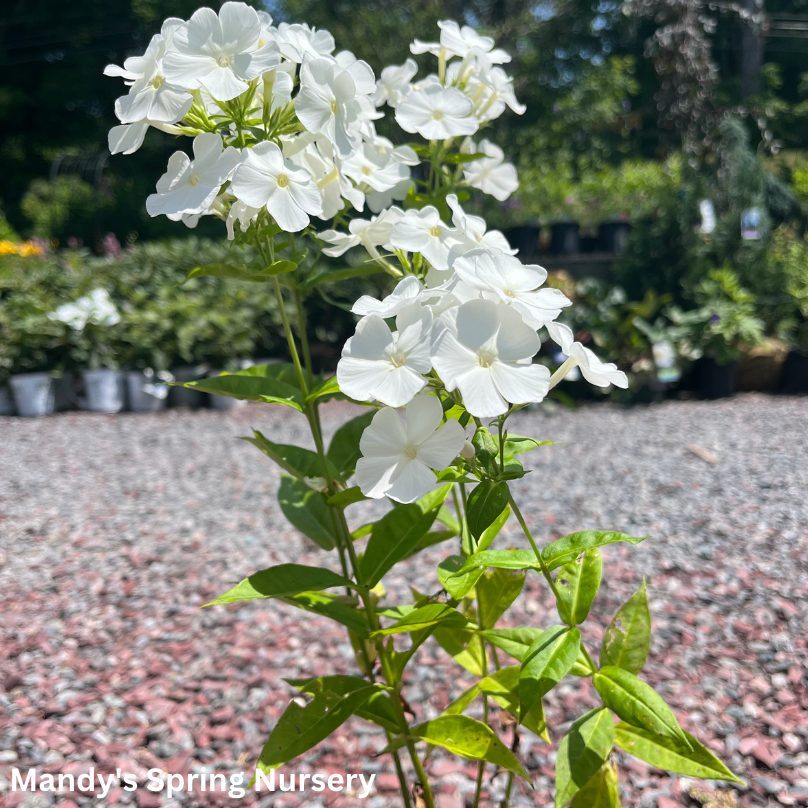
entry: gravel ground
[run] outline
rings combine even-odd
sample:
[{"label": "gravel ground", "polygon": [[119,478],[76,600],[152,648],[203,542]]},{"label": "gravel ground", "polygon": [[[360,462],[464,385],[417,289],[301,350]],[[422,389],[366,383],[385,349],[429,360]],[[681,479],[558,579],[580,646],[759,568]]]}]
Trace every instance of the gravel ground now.
[{"label": "gravel ground", "polygon": [[[275,503],[278,475],[266,457],[236,438],[255,426],[276,440],[307,442],[303,417],[277,408],[249,405],[233,413],[172,411],[153,416],[69,414],[33,421],[0,417],[0,802],[7,806],[162,805],[237,805],[223,794],[176,795],[171,802],[140,787],[133,794],[115,787],[104,801],[77,793],[28,795],[9,791],[11,766],[37,766],[39,772],[129,771],[142,781],[151,767],[177,772],[247,769],[293,692],[282,678],[353,670],[352,652],[340,629],[269,600],[200,611],[198,607],[252,570],[284,562],[335,564],[288,526]],[[581,528],[613,529],[654,537],[637,547],[617,545],[604,549],[605,579],[584,636],[593,650],[614,611],[647,576],[656,637],[644,675],[674,707],[683,725],[721,755],[750,785],[730,790],[717,803],[691,790],[687,778],[669,777],[620,754],[625,804],[645,808],[705,805],[808,805],[808,401],[748,395],[718,403],[674,402],[631,410],[604,405],[515,416],[512,430],[560,442],[529,455],[534,470],[515,491],[528,519],[544,542]],[[297,771],[378,773],[368,808],[398,805],[388,758],[372,758],[385,741],[371,726],[355,720],[292,766]],[[439,649],[430,646],[419,654],[405,693],[419,716],[434,716],[470,682]],[[550,805],[554,749],[524,733],[520,744],[536,790],[517,787],[513,805]],[[462,808],[473,787],[475,765],[436,753],[430,763],[440,808]],[[547,702],[548,723],[556,741],[572,719],[594,704],[589,680],[574,680],[557,688]],[[512,624],[545,626],[555,621],[547,588],[535,577],[513,608]],[[435,546],[386,582],[391,593],[404,594],[407,582],[437,589],[434,568],[449,547]],[[357,806],[357,797],[307,793],[247,798],[251,805]],[[330,433],[351,413],[348,405],[332,404],[323,409],[324,428]],[[492,805],[505,786],[502,775],[487,783],[483,805]],[[523,546],[514,522],[500,546]],[[360,506],[348,517],[361,524]]]}]

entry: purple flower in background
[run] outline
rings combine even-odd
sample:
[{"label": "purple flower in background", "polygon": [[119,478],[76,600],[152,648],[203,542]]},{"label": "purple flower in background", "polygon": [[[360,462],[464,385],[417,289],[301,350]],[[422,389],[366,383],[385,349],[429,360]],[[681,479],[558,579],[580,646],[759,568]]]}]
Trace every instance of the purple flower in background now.
[{"label": "purple flower in background", "polygon": [[105,256],[110,257],[119,257],[122,253],[122,248],[120,243],[115,234],[109,231],[102,239],[102,249]]},{"label": "purple flower in background", "polygon": [[720,321],[720,316],[715,313],[711,315],[709,323],[714,324]]}]

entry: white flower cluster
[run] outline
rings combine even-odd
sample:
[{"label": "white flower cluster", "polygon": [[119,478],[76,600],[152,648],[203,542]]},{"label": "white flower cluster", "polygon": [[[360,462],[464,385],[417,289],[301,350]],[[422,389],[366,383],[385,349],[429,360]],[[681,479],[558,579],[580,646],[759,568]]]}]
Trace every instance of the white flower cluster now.
[{"label": "white flower cluster", "polygon": [[[357,301],[351,310],[360,317],[355,334],[345,344],[336,374],[341,391],[356,400],[381,402],[385,406],[368,427],[360,447],[365,459],[357,468],[357,482],[365,495],[409,501],[429,491],[435,477],[428,469],[443,470],[461,450],[465,435],[447,423],[434,435],[443,434],[440,445],[453,448],[452,456],[432,454],[430,436],[440,424],[440,416],[428,431],[421,421],[411,428],[413,402],[434,396],[417,395],[430,386],[460,392],[464,408],[475,418],[494,418],[509,412],[510,406],[541,402],[553,385],[576,364],[590,384],[627,387],[626,375],[613,364],[604,363],[590,350],[575,340],[572,330],[555,320],[571,302],[560,290],[543,286],[548,274],[541,266],[521,264],[498,231],[486,232],[484,220],[466,214],[451,194],[447,199],[453,211],[453,228],[443,223],[434,207],[404,212],[395,208],[355,229],[351,236],[331,249],[338,251],[354,243],[364,243],[372,255],[379,245],[420,256],[429,266],[424,283],[414,275],[405,276],[390,295],[380,301],[366,296]],[[542,342],[537,331],[542,328],[569,358],[555,380],[545,366],[533,362]],[[407,406],[407,435],[413,430],[427,445],[426,455],[414,440],[404,434],[392,408]],[[395,320],[394,331],[386,321]]]},{"label": "white flower cluster", "polygon": [[121,319],[120,314],[105,289],[98,288],[73,303],[64,304],[48,315],[49,319],[65,323],[76,331],[81,332],[89,324],[108,326],[116,325]]},{"label": "white flower cluster", "polygon": [[[218,13],[202,7],[187,21],[168,18],[143,55],[126,59],[123,67],[109,65],[104,73],[124,78],[130,91],[116,102],[115,111],[122,124],[109,131],[109,151],[131,153],[140,147],[150,125],[171,133],[193,135],[193,160],[183,151],[175,152],[146,207],[151,216],[163,214],[194,227],[200,216],[211,214],[226,219],[229,238],[234,238],[236,224],[245,232],[264,208],[284,232],[298,232],[308,225],[312,215],[328,221],[348,206],[378,214],[407,195],[412,185],[411,168],[420,162],[414,148],[394,145],[376,132],[374,122],[383,115],[376,107],[396,97],[400,71],[410,72],[411,60],[402,68],[386,68],[378,84],[371,68],[348,51],[336,53],[333,36],[303,24],[274,24],[270,16],[239,2],[225,2]],[[438,45],[446,86],[435,76],[401,91],[403,105],[395,113],[406,132],[418,132],[428,139],[474,134],[481,123],[499,115],[506,104],[519,111],[509,80],[496,65],[509,57],[493,48],[493,42],[453,23],[440,23],[449,46]],[[497,147],[484,140],[478,147],[470,141],[462,145],[466,153],[487,155],[465,165],[466,183],[504,200],[517,187],[516,172]],[[426,97],[432,105],[423,126],[417,122]],[[446,66],[446,59],[456,55],[463,58]],[[416,41],[413,52],[428,47]]]}]

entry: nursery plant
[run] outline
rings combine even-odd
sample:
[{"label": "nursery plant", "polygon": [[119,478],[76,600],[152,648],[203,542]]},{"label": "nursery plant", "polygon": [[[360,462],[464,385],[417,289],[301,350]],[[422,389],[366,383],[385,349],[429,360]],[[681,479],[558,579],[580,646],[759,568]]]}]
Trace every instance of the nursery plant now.
[{"label": "nursery plant", "polygon": [[[479,804],[486,764],[504,773],[507,805],[515,778],[530,780],[516,742],[523,728],[557,745],[555,806],[618,806],[620,793],[612,753],[617,747],[658,767],[686,775],[740,782],[707,748],[680,726],[673,712],[641,676],[650,646],[650,617],[645,583],[616,614],[599,649],[585,647],[579,627],[587,619],[604,572],[600,548],[618,542],[637,544],[645,539],[607,530],[584,530],[544,544],[509,486],[528,472],[522,458],[549,441],[511,432],[511,415],[545,397],[575,365],[592,384],[626,386],[625,375],[583,346],[557,318],[570,301],[561,291],[545,285],[544,269],[520,263],[501,234],[462,207],[473,191],[505,200],[519,185],[515,170],[484,130],[507,109],[522,112],[504,67],[511,58],[489,38],[451,21],[441,22],[438,42],[412,42],[412,54],[432,57],[438,71],[421,78],[415,60],[384,68],[378,80],[366,63],[337,47],[330,33],[300,24],[279,24],[241,3],[227,2],[218,13],[203,7],[188,20],[168,19],[143,54],[105,72],[125,78],[130,92],[115,104],[121,123],[110,132],[111,151],[135,151],[151,127],[192,138],[192,154],[177,150],[146,204],[151,215],[166,215],[193,226],[201,215],[222,218],[234,245],[227,261],[196,267],[190,275],[225,277],[268,286],[276,296],[292,363],[256,367],[187,385],[198,389],[288,408],[308,423],[315,450],[278,443],[257,431],[247,439],[282,471],[278,499],[286,518],[334,559],[320,567],[286,564],[254,571],[207,606],[268,598],[343,624],[356,651],[356,670],[351,676],[327,669],[315,678],[290,682],[299,690],[257,754],[256,779],[311,749],[352,716],[383,728],[405,806],[435,806],[425,758],[434,746],[479,762],[475,805]],[[312,369],[304,300],[316,292],[334,298],[347,278],[387,272],[392,289],[380,299],[363,295],[351,307],[360,320],[344,346],[335,377],[323,378]],[[408,666],[425,643],[437,643],[478,681],[431,720],[417,721],[407,702]],[[568,675],[591,678],[603,705],[578,717],[563,736],[545,723],[542,700]],[[390,602],[382,579],[414,555],[436,544],[447,549],[434,575],[409,602]],[[555,595],[558,617],[539,624],[504,629],[499,623],[530,577],[536,575]],[[333,397],[349,398],[365,408],[325,442],[317,408]],[[378,135],[374,125],[386,105],[411,142],[400,146]],[[534,361],[542,333],[568,357],[554,373]],[[371,524],[356,520],[356,506],[365,499],[388,500],[391,509]],[[499,532],[512,519],[525,535],[522,548],[505,546]],[[357,249],[363,258],[350,266],[331,260]],[[481,706],[482,721],[468,715]]]}]

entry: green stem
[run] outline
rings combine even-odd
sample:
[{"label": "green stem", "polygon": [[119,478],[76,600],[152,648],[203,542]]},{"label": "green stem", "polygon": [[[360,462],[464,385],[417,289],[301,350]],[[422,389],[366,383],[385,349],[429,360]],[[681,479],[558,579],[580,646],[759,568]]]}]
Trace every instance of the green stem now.
[{"label": "green stem", "polygon": [[528,540],[539,563],[542,573],[547,581],[555,597],[557,602],[561,602],[558,591],[541,553],[512,495],[509,497],[512,510]]},{"label": "green stem", "polygon": [[[396,710],[401,732],[406,739],[407,747],[424,792],[423,798],[427,808],[435,808],[431,788],[413,742],[409,737],[409,728],[400,699],[391,699]],[[292,358],[304,396],[308,396],[308,387],[305,374],[301,364],[279,283],[276,277],[272,277],[272,282],[278,301],[283,326]],[[305,411],[317,452],[321,461],[329,492],[334,493],[333,481],[327,464],[322,436],[315,407],[308,403]],[[338,508],[330,508],[332,515],[336,520],[337,533],[342,539],[347,550],[355,580],[359,582],[358,570],[359,566],[352,538],[343,511]],[[379,629],[379,623],[371,595],[365,590],[360,590],[359,594],[373,632]],[[391,687],[395,680],[386,655],[383,643],[379,642],[377,648],[385,678]],[[400,761],[395,754],[394,759],[405,805],[409,807],[409,795]],[[369,658],[365,655],[369,669],[371,671]],[[368,677],[373,681],[371,672]],[[301,323],[303,330],[305,325]]]},{"label": "green stem", "polygon": [[294,295],[297,313],[298,330],[302,348],[304,362],[307,373],[309,384],[313,385],[314,380],[310,350],[307,334],[305,314],[302,295],[297,287],[294,291]]},{"label": "green stem", "polygon": [[514,780],[514,776],[513,772],[509,772],[507,782],[505,796],[500,804],[500,808],[508,808],[511,796],[513,785]]},{"label": "green stem", "polygon": [[[481,795],[482,782],[485,769],[485,760],[482,758],[479,762],[476,783],[475,795],[474,797],[473,808],[479,808],[479,804]],[[489,711],[488,706],[488,699],[487,695],[483,694],[483,721],[487,726],[488,722],[488,715]]]}]

